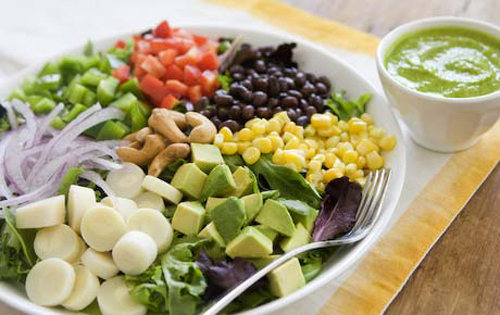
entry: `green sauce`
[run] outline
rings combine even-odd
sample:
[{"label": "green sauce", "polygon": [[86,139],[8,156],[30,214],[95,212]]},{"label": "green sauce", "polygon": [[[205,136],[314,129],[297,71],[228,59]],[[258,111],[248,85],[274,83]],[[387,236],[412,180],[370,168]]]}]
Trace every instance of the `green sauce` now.
[{"label": "green sauce", "polygon": [[389,73],[398,81],[409,88],[423,92],[453,98],[473,97],[488,94],[500,90],[500,40],[484,33],[470,29],[451,27],[425,29],[414,33],[408,34],[399,39],[387,52],[385,58],[385,65]]}]

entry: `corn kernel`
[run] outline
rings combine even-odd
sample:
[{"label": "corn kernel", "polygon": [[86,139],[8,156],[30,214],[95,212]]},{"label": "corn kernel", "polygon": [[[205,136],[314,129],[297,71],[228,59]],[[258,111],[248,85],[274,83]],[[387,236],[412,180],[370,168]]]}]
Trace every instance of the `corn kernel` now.
[{"label": "corn kernel", "polygon": [[274,118],[276,118],[283,124],[284,124],[291,121],[286,112],[284,111],[277,113],[274,116]]},{"label": "corn kernel", "polygon": [[386,151],[391,150],[395,147],[396,143],[396,138],[393,136],[385,136],[381,139],[380,139],[378,143],[381,149]]},{"label": "corn kernel", "polygon": [[283,128],[284,133],[285,132],[289,132],[293,134],[295,133],[295,130],[297,126],[296,125],[294,122],[286,122]]},{"label": "corn kernel", "polygon": [[341,160],[337,158],[334,163],[333,168],[337,168],[342,170],[345,171],[346,166]]},{"label": "corn kernel", "polygon": [[314,160],[314,159],[309,162],[308,167],[309,170],[315,172],[320,171],[322,168],[322,162],[318,160]]},{"label": "corn kernel", "polygon": [[366,177],[359,177],[361,178],[356,178],[355,181],[356,182],[362,186],[363,188],[365,185],[366,181]]},{"label": "corn kernel", "polygon": [[356,146],[356,150],[361,154],[366,156],[368,154],[373,151],[377,151],[378,150],[378,146],[370,140],[368,139],[364,139],[360,141],[360,143]]},{"label": "corn kernel", "polygon": [[309,149],[308,145],[304,143],[300,143],[298,147],[299,150],[307,151]]},{"label": "corn kernel", "polygon": [[365,122],[366,122],[367,125],[373,125],[374,123],[374,121],[372,117],[370,117],[372,116],[366,113],[363,113],[360,118]]},{"label": "corn kernel", "polygon": [[311,137],[315,136],[316,132],[315,128],[311,125],[309,124],[304,130],[304,136],[307,137]]},{"label": "corn kernel", "polygon": [[252,131],[253,131],[255,135],[261,135],[265,133],[268,122],[265,120],[260,120],[256,122],[250,127]]},{"label": "corn kernel", "polygon": [[284,165],[284,166],[289,168],[296,172],[300,172],[301,170],[301,168],[296,164],[292,162],[288,162],[282,165]]},{"label": "corn kernel", "polygon": [[282,149],[277,149],[273,155],[272,160],[273,163],[278,164],[280,165],[285,163],[285,157],[284,153]]},{"label": "corn kernel", "polygon": [[301,166],[301,167],[305,166],[305,157],[300,154],[294,150],[286,150],[284,151],[285,161],[287,163],[294,163]]},{"label": "corn kernel", "polygon": [[331,125],[332,127],[332,120],[330,116],[322,114],[316,114],[318,113],[311,115],[311,125],[316,129],[325,129],[330,127]]},{"label": "corn kernel", "polygon": [[231,155],[236,154],[238,150],[238,146],[236,143],[232,142],[226,142],[222,144],[221,152],[224,154]]},{"label": "corn kernel", "polygon": [[334,164],[337,159],[337,156],[335,154],[331,153],[327,153],[326,155],[325,153],[325,159],[324,163],[327,168],[332,168]]},{"label": "corn kernel", "polygon": [[335,132],[333,128],[331,127],[323,129],[321,129],[317,130],[317,135],[324,138],[328,138],[335,135]]},{"label": "corn kernel", "polygon": [[321,162],[322,163],[324,162],[326,157],[325,154],[319,154],[315,155],[312,159],[312,160],[316,160]]},{"label": "corn kernel", "polygon": [[354,117],[350,119],[348,123],[348,131],[351,133],[357,134],[357,133],[368,130],[367,129],[367,123],[362,120],[356,117]]},{"label": "corn kernel", "polygon": [[353,150],[347,150],[342,154],[342,158],[343,162],[347,164],[356,162],[359,156],[359,154],[357,151]]},{"label": "corn kernel", "polygon": [[253,147],[250,147],[246,149],[242,156],[245,162],[246,163],[251,165],[256,163],[259,160],[261,153],[257,148]]},{"label": "corn kernel", "polygon": [[354,180],[358,178],[360,178],[364,176],[364,172],[363,171],[358,169],[354,173],[350,174],[349,178],[352,180]]},{"label": "corn kernel", "polygon": [[349,150],[353,150],[353,146],[348,142],[342,142],[337,145],[338,152],[337,150],[337,155],[339,156],[343,156],[344,152]]},{"label": "corn kernel", "polygon": [[313,148],[309,148],[306,150],[306,154],[305,157],[309,159],[310,159],[315,156],[316,152],[317,151]]},{"label": "corn kernel", "polygon": [[276,118],[271,118],[268,122],[266,132],[269,133],[274,131],[279,133],[280,131],[281,133],[282,125],[282,124],[280,120]]},{"label": "corn kernel", "polygon": [[372,151],[366,155],[366,162],[367,166],[370,170],[374,170],[382,168],[384,164],[384,160],[382,156],[381,157],[377,151]]},{"label": "corn kernel", "polygon": [[326,186],[323,182],[320,182],[315,186],[317,190],[324,191]]},{"label": "corn kernel", "polygon": [[247,148],[249,148],[252,144],[251,142],[247,141],[243,142],[239,142],[237,143],[238,149],[238,153],[241,155],[245,152]]},{"label": "corn kernel", "polygon": [[312,172],[312,173],[306,176],[306,180],[312,184],[315,185],[319,184],[323,179],[324,176],[322,172]]},{"label": "corn kernel", "polygon": [[324,114],[328,116],[332,119],[332,125],[337,125],[339,120],[338,121],[338,117],[333,114],[334,113],[328,112]]},{"label": "corn kernel", "polygon": [[270,136],[275,136],[280,137],[280,133],[276,132],[277,131],[273,131],[268,134]]},{"label": "corn kernel", "polygon": [[251,128],[253,125],[255,123],[261,120],[259,119],[261,118],[254,118],[250,120],[245,123],[245,127],[247,128]]},{"label": "corn kernel", "polygon": [[282,138],[278,136],[271,135],[269,136],[268,137],[269,140],[270,138],[272,146],[272,150],[273,152],[284,147],[284,143]]},{"label": "corn kernel", "polygon": [[264,154],[270,153],[272,150],[272,141],[268,138],[258,138],[253,140],[252,144]]},{"label": "corn kernel", "polygon": [[342,121],[342,120],[338,122],[338,127],[343,131],[347,131],[348,129],[348,123],[344,121]]},{"label": "corn kernel", "polygon": [[220,134],[216,134],[215,138],[214,139],[214,145],[220,149],[222,148],[224,141],[224,135]]},{"label": "corn kernel", "polygon": [[336,147],[339,143],[340,141],[340,137],[338,136],[330,136],[325,142],[326,149],[327,148],[332,148]]},{"label": "corn kernel", "polygon": [[243,141],[250,141],[252,140],[254,135],[252,130],[248,128],[243,128],[236,134],[238,135],[240,140]]},{"label": "corn kernel", "polygon": [[231,130],[227,127],[224,127],[219,130],[219,134],[222,134],[224,137],[224,141],[227,142],[231,141],[233,138],[233,134]]},{"label": "corn kernel", "polygon": [[293,139],[296,139],[296,136],[289,132],[285,132],[282,137],[283,141],[286,143]]},{"label": "corn kernel", "polygon": [[295,131],[292,133],[295,135],[300,139],[304,139],[304,128],[301,126],[296,126]]},{"label": "corn kernel", "polygon": [[349,163],[351,164],[347,164],[345,168],[345,173],[349,176],[353,174],[358,170],[357,165],[354,163]]},{"label": "corn kernel", "polygon": [[376,127],[369,131],[369,136],[374,139],[381,139],[385,134],[386,133],[384,129],[379,127]]},{"label": "corn kernel", "polygon": [[340,135],[340,140],[344,142],[349,141],[349,136],[347,132],[342,132]]},{"label": "corn kernel", "polygon": [[286,150],[290,150],[299,149],[300,141],[298,138],[294,137],[286,143],[285,148]]},{"label": "corn kernel", "polygon": [[341,169],[335,168],[329,168],[325,173],[323,177],[323,181],[326,183],[329,183],[330,181],[343,176],[343,172]]},{"label": "corn kernel", "polygon": [[365,167],[366,163],[366,158],[363,156],[359,156],[356,162],[357,165],[359,169],[361,169]]}]

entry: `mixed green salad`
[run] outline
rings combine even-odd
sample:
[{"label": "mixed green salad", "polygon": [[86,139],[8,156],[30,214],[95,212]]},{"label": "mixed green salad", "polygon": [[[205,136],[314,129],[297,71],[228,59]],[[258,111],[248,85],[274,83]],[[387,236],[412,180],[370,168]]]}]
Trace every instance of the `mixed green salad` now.
[{"label": "mixed green salad", "polygon": [[[353,227],[367,173],[384,166],[384,152],[394,149],[396,139],[377,126],[364,109],[372,96],[365,94],[350,100],[343,91],[334,91],[329,78],[301,71],[293,58],[294,42],[255,48],[238,38],[209,39],[163,23],[126,41],[120,40],[107,52],[95,52],[89,42],[82,56],[66,56],[54,63],[47,63],[34,78],[29,78],[0,106],[0,253],[0,280],[24,284],[28,299],[37,304],[93,314],[197,314],[205,306],[284,253],[314,241],[331,239],[348,232]],[[292,259],[275,269],[226,308],[223,313],[232,313],[255,307],[295,292],[318,275],[334,250],[315,250]]]}]

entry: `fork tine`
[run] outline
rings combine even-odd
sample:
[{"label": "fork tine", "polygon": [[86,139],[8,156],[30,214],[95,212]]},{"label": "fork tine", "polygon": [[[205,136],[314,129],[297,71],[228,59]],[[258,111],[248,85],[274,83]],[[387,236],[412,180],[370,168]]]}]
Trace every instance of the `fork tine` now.
[{"label": "fork tine", "polygon": [[357,222],[362,212],[362,210],[366,202],[366,198],[368,190],[372,183],[373,178],[373,174],[374,173],[370,172],[367,177],[362,193],[362,197],[358,211],[357,211],[355,219],[356,219]]},{"label": "fork tine", "polygon": [[376,185],[379,180],[380,176],[379,175],[379,170],[370,173],[366,183],[365,182],[365,187],[360,205],[360,210],[359,208],[358,213],[354,227],[351,229],[351,233],[355,232],[359,227],[361,227],[363,222],[364,222],[371,205],[374,194],[374,189],[376,189]]},{"label": "fork tine", "polygon": [[382,211],[382,204],[386,194],[391,174],[391,170],[387,169],[386,169],[384,173],[384,177],[381,183],[381,188],[382,188],[378,197],[374,205],[374,209],[370,219],[366,223],[367,227],[369,225],[373,225],[378,219]]}]

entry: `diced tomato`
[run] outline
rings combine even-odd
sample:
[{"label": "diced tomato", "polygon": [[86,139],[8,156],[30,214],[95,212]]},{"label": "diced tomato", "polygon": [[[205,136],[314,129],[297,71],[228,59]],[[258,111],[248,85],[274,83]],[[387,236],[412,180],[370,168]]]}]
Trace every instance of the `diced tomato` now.
[{"label": "diced tomato", "polygon": [[185,30],[181,28],[174,28],[173,31],[173,36],[176,37],[189,39],[193,39],[193,35],[186,30]]},{"label": "diced tomato", "polygon": [[217,57],[216,53],[212,51],[210,51],[203,54],[200,61],[198,62],[198,66],[202,71],[205,70],[214,70],[218,68],[219,66],[219,60]]},{"label": "diced tomato", "polygon": [[165,79],[169,80],[170,79],[183,80],[184,75],[183,70],[176,65],[174,64],[170,64],[170,65],[166,67]]},{"label": "diced tomato", "polygon": [[167,21],[165,20],[164,19],[153,31],[153,36],[155,37],[164,38],[171,37],[173,33]]},{"label": "diced tomato", "polygon": [[165,86],[167,89],[169,91],[174,94],[184,96],[186,93],[188,89],[188,86],[178,80],[172,79],[173,80],[168,80],[165,82]]},{"label": "diced tomato", "polygon": [[111,71],[112,75],[118,79],[119,79],[120,83],[122,83],[126,81],[130,78],[130,66],[126,65],[122,65],[115,69],[112,69]]},{"label": "diced tomato", "polygon": [[192,47],[188,52],[183,55],[179,56],[176,57],[174,62],[179,66],[182,67],[189,64],[190,65],[195,65],[200,61],[201,57],[201,56],[200,52],[197,47]]},{"label": "diced tomato", "polygon": [[116,44],[115,42],[115,46],[116,48],[120,48],[122,49],[126,47],[126,45],[125,41],[121,40],[117,40]]},{"label": "diced tomato", "polygon": [[184,73],[183,78],[184,82],[188,85],[194,85],[199,84],[199,80],[201,76],[201,72],[196,66],[186,65],[184,68]]},{"label": "diced tomato", "polygon": [[148,54],[151,53],[151,47],[149,42],[145,40],[141,40],[137,42],[136,43],[136,47],[137,51],[144,54]]},{"label": "diced tomato", "polygon": [[192,37],[193,35],[194,42],[197,44],[195,45],[201,46],[205,44],[208,40],[208,38],[206,37],[193,34]]},{"label": "diced tomato", "polygon": [[199,101],[199,100],[202,96],[202,89],[200,85],[193,85],[195,86],[190,86],[187,90],[187,96],[192,103],[195,103]]},{"label": "diced tomato", "polygon": [[164,93],[164,83],[160,80],[149,74],[146,74],[141,80],[139,83],[139,88],[145,93],[153,97],[158,96]]},{"label": "diced tomato", "polygon": [[150,74],[157,78],[160,78],[164,76],[166,71],[165,67],[164,67],[156,57],[149,55],[148,55],[144,61],[140,64],[140,67]]},{"label": "diced tomato", "polygon": [[194,41],[195,40],[182,38],[177,38],[175,39],[179,40],[179,44],[177,48],[178,49],[180,54],[184,54],[188,52],[192,47],[196,46],[196,45]]},{"label": "diced tomato", "polygon": [[161,63],[165,66],[167,66],[173,63],[174,61],[174,59],[177,55],[177,51],[174,49],[167,49],[163,51],[162,51],[158,54],[158,58]]},{"label": "diced tomato", "polygon": [[129,60],[130,63],[133,64],[137,64],[141,62],[145,59],[146,56],[144,54],[137,52],[133,52],[130,57]]},{"label": "diced tomato", "polygon": [[202,74],[200,78],[200,82],[202,87],[202,91],[203,95],[207,96],[211,96],[215,91],[218,87],[219,84],[217,79],[217,75],[215,71],[205,70]]},{"label": "diced tomato", "polygon": [[167,49],[177,49],[179,45],[179,41],[178,40],[170,39],[154,39],[150,41],[151,53],[156,54],[160,54],[158,53]]},{"label": "diced tomato", "polygon": [[159,106],[163,108],[172,109],[178,101],[178,100],[174,95],[170,94],[168,94],[168,95],[164,97],[160,105]]}]

